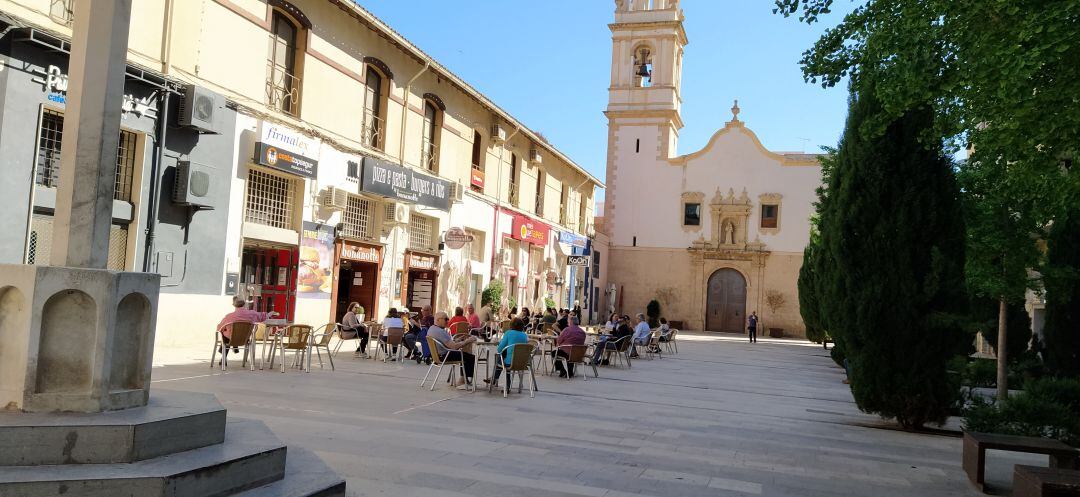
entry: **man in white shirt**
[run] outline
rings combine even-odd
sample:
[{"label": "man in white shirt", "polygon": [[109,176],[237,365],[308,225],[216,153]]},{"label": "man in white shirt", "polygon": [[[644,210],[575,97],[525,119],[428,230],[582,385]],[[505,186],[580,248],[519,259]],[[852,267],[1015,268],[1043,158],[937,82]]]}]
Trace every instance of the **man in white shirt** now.
[{"label": "man in white shirt", "polygon": [[638,313],[635,317],[635,322],[636,322],[632,339],[635,346],[634,352],[630,357],[637,357],[636,346],[639,345],[644,346],[648,344],[651,334],[651,330],[643,313]]}]

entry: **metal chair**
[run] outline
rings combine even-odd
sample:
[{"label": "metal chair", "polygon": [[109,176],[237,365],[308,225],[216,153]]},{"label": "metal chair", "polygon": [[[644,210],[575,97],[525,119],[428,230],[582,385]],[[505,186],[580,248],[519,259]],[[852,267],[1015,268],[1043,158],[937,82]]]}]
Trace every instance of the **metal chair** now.
[{"label": "metal chair", "polygon": [[[312,330],[310,325],[295,324],[288,326],[284,334],[281,338],[281,372],[285,373],[285,355],[286,351],[294,351],[294,356],[293,367],[303,367],[303,360],[305,359]],[[271,357],[271,366],[272,368],[273,357]]]},{"label": "metal chair", "polygon": [[677,335],[679,331],[678,329],[671,329],[665,338],[661,339],[660,343],[666,346],[669,353],[678,353],[677,342]]},{"label": "metal chair", "polygon": [[255,324],[250,322],[236,322],[231,324],[231,337],[228,345],[224,344],[223,336],[219,331],[215,331],[215,342],[209,367],[213,368],[217,352],[220,348],[222,356],[220,368],[224,372],[227,368],[227,358],[230,348],[235,347],[244,347],[244,353],[242,367],[249,366],[252,371],[254,370],[254,357],[252,353],[249,364],[249,351],[252,344],[253,332],[255,328]]},{"label": "metal chair", "polygon": [[[333,358],[329,346],[330,341],[332,337],[340,333],[339,323],[328,323],[316,330],[312,337],[312,342],[310,347],[316,351],[321,369],[323,367],[323,363],[319,349],[326,349],[330,364],[333,372],[335,369]],[[310,364],[306,371],[310,372]]]},{"label": "metal chair", "polygon": [[470,333],[469,324],[466,322],[459,322],[450,326],[449,333],[452,335],[463,334],[467,335]]},{"label": "metal chair", "polygon": [[[594,377],[598,378],[598,371],[595,364],[588,360],[588,352],[589,346],[585,345],[563,345],[558,348],[567,353],[567,357],[556,355],[554,359],[557,362],[562,363],[567,374],[567,380],[570,381],[569,370],[569,364],[575,364],[580,365],[582,369],[586,366],[591,366],[594,373]],[[585,381],[587,374],[583,371],[581,371],[582,380]]]},{"label": "metal chair", "polygon": [[608,342],[616,347],[612,348],[606,346],[603,355],[604,359],[608,360],[612,365],[611,356],[614,355],[616,359],[620,359],[624,361],[629,369],[631,367],[630,356],[631,344],[633,343],[632,336],[625,336],[614,341]]},{"label": "metal chair", "polygon": [[420,382],[420,387],[422,390],[433,368],[439,366],[435,376],[432,380],[430,390],[433,391],[444,366],[448,365],[452,366],[451,377],[453,377],[453,374],[457,367],[463,367],[463,363],[462,359],[450,360],[443,360],[442,355],[438,351],[438,347],[434,338],[429,336],[426,339],[430,348],[432,361],[427,372]]},{"label": "metal chair", "polygon": [[660,357],[662,360],[662,352],[660,348],[660,330],[656,329],[651,331],[648,341],[645,346],[645,356],[651,359],[653,355]]},{"label": "metal chair", "polygon": [[405,329],[393,327],[385,329],[387,333],[384,341],[380,338],[381,342],[376,351],[376,359],[380,351],[383,352],[383,362],[387,362],[391,354],[399,361],[403,359],[403,340],[405,333]]},{"label": "metal chair", "polygon": [[[507,367],[505,367],[506,385],[510,385],[510,378],[513,373],[519,376],[518,387],[518,392],[521,393],[525,375],[527,372],[531,382],[529,388],[530,397],[535,397],[535,391],[538,390],[536,382],[535,375],[532,365],[532,360],[536,347],[532,342],[525,344],[518,343],[506,349],[512,350],[511,357],[511,364]],[[508,396],[509,388],[503,388],[503,394],[504,398]],[[499,355],[502,357],[506,350],[502,350]],[[505,366],[505,359],[502,364]]]}]

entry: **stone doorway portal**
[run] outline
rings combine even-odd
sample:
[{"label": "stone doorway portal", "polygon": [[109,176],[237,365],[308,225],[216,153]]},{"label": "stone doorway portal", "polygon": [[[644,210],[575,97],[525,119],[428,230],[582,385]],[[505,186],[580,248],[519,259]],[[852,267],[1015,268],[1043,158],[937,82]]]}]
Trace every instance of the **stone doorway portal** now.
[{"label": "stone doorway portal", "polygon": [[706,314],[706,330],[739,333],[743,331],[745,319],[746,291],[746,279],[735,269],[721,269],[714,272],[708,280]]}]

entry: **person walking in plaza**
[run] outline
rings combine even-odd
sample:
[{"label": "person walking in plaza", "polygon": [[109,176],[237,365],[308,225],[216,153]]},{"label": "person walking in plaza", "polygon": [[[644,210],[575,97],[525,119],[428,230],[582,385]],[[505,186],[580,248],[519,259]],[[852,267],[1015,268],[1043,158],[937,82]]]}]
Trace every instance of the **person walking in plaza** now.
[{"label": "person walking in plaza", "polygon": [[[552,353],[553,357],[560,357],[569,358],[568,347],[574,345],[585,345],[586,338],[586,334],[580,326],[580,321],[578,317],[572,316],[569,321],[569,325],[561,331],[556,340],[556,348]],[[575,364],[568,364],[568,370],[564,370],[561,362],[555,361],[554,368],[558,373],[560,377],[574,377]]]},{"label": "person walking in plaza", "polygon": [[748,331],[750,343],[757,343],[756,335],[758,320],[755,310],[747,317]]},{"label": "person walking in plaza", "polygon": [[357,357],[366,353],[366,348],[370,338],[369,332],[365,326],[359,322],[358,313],[360,306],[358,302],[351,302],[348,307],[347,313],[343,316],[341,324],[341,331],[338,337],[342,340],[355,339],[359,339],[359,344],[354,354]]},{"label": "person walking in plaza", "polygon": [[[511,321],[510,329],[505,332],[497,347],[497,351],[503,360],[496,363],[491,381],[497,384],[503,369],[509,367],[512,363],[513,346],[520,343],[528,343],[528,336],[524,331],[525,325],[525,321],[520,318],[516,318]],[[511,384],[511,376],[507,375],[505,388],[509,391]]]},{"label": "person walking in plaza", "polygon": [[445,312],[439,311],[434,316],[434,324],[427,329],[427,336],[434,339],[437,350],[430,351],[434,354],[438,354],[442,361],[452,361],[461,360],[465,373],[465,378],[460,380],[456,386],[463,390],[469,388],[473,380],[475,365],[475,355],[464,350],[468,346],[477,341],[476,337],[462,334],[453,338],[446,330],[449,319]]}]

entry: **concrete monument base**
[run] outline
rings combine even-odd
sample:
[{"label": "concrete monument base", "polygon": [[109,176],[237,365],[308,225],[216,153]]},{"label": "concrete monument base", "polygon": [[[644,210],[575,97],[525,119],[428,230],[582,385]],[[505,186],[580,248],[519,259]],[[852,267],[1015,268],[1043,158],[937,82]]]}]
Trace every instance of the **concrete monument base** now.
[{"label": "concrete monument base", "polygon": [[116,272],[110,270],[0,264],[0,405],[3,409],[30,412],[97,412],[145,406],[148,399],[160,277],[156,274]]}]

